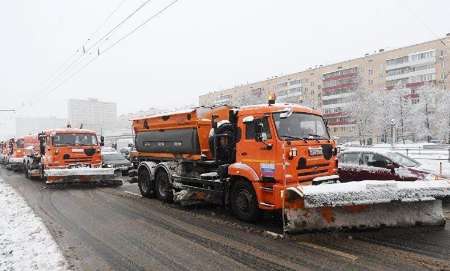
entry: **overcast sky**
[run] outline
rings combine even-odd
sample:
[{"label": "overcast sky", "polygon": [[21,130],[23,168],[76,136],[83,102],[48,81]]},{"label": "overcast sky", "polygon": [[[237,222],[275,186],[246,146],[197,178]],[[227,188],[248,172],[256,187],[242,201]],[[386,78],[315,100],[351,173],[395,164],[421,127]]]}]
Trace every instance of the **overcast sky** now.
[{"label": "overcast sky", "polygon": [[[74,55],[83,45],[87,48],[141,4],[145,0],[1,0],[0,17],[0,108],[18,108],[17,116],[51,116],[66,117],[66,99],[92,97],[117,103],[119,113],[133,112],[151,107],[171,108],[196,103],[199,95],[244,83],[262,80],[270,76],[299,71],[320,64],[327,64],[363,55],[381,48],[390,49],[437,38],[450,32],[450,0],[416,0],[412,1],[390,0],[365,1],[357,0],[338,1],[260,0],[181,0],[161,15],[104,54],[103,50],[162,7],[171,2],[167,0],[153,0],[135,15],[106,41],[79,60],[89,62],[100,51],[100,56],[76,76],[49,93],[62,79],[57,79],[45,84],[58,69],[72,55],[76,60],[80,53]],[[14,116],[7,113],[0,113],[0,129],[5,129]],[[121,2],[119,10],[104,24],[105,20]],[[75,65],[62,75],[68,75],[77,70]],[[91,35],[102,26],[96,35]]]}]

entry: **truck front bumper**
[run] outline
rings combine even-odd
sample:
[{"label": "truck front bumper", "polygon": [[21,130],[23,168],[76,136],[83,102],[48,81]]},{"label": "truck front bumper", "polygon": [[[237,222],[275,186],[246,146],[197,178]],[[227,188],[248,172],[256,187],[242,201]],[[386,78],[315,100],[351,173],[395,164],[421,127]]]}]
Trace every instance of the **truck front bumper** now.
[{"label": "truck front bumper", "polygon": [[47,184],[54,183],[71,183],[94,182],[109,180],[113,180],[116,179],[115,173],[113,168],[92,168],[82,167],[80,168],[73,168],[51,169],[45,169],[44,174],[47,179]]}]

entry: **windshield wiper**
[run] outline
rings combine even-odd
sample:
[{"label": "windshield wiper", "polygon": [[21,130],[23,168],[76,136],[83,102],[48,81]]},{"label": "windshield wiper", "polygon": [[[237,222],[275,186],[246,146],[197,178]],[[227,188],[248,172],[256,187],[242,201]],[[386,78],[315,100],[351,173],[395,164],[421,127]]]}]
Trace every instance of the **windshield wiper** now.
[{"label": "windshield wiper", "polygon": [[286,135],[281,136],[286,139],[295,140],[302,140],[306,142],[307,142],[305,138],[297,137],[298,136]]},{"label": "windshield wiper", "polygon": [[302,140],[303,138],[298,137],[289,135],[282,135],[283,138],[297,140],[295,139],[299,140]]},{"label": "windshield wiper", "polygon": [[313,137],[316,139],[328,139],[324,137],[316,134],[308,134],[308,136]]}]

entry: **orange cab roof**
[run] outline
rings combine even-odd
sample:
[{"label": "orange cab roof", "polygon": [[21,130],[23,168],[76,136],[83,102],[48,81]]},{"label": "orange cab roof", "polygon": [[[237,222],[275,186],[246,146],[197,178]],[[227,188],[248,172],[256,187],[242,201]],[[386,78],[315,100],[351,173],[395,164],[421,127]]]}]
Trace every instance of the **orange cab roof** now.
[{"label": "orange cab roof", "polygon": [[243,112],[254,111],[254,113],[260,113],[262,112],[267,113],[271,113],[284,111],[291,110],[294,112],[308,113],[312,114],[321,115],[320,111],[304,106],[298,104],[286,103],[277,103],[270,105],[266,104],[252,105],[244,106],[239,108],[239,111]]},{"label": "orange cab roof", "polygon": [[73,134],[73,133],[86,134],[86,133],[91,134],[96,134],[96,132],[92,130],[83,129],[73,128],[60,128],[56,129],[50,129],[43,131],[48,134],[64,133],[68,133]]}]

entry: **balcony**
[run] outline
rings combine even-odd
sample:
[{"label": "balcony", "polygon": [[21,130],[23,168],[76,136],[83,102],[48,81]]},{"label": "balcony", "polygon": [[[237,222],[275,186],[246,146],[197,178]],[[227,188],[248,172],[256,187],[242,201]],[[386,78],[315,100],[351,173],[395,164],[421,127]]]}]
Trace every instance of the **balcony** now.
[{"label": "balcony", "polygon": [[426,69],[417,71],[409,72],[401,74],[396,75],[386,76],[386,81],[391,81],[396,80],[409,78],[410,77],[423,75],[428,74],[434,74],[436,73],[436,69],[434,68],[430,68],[432,69]]}]

